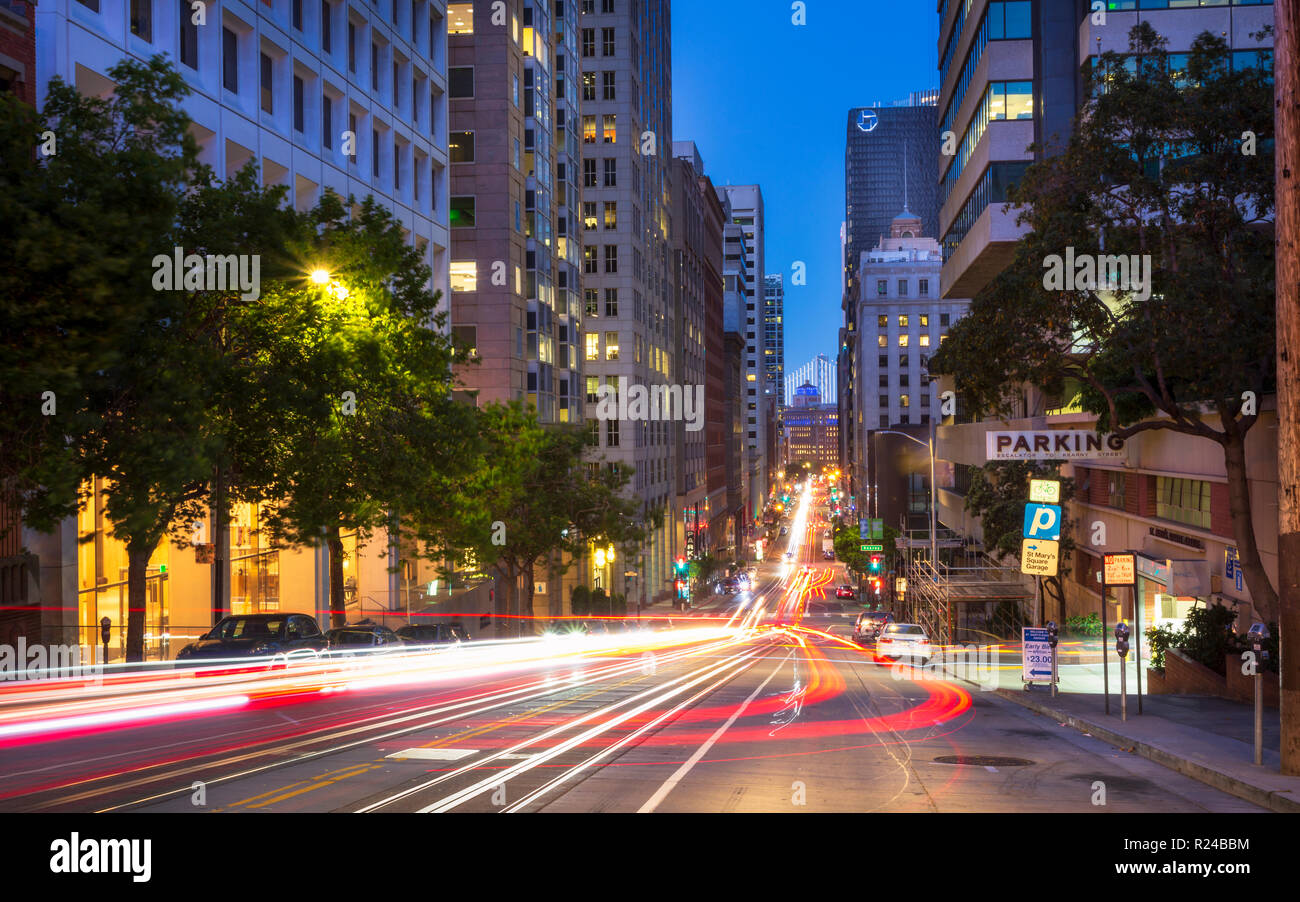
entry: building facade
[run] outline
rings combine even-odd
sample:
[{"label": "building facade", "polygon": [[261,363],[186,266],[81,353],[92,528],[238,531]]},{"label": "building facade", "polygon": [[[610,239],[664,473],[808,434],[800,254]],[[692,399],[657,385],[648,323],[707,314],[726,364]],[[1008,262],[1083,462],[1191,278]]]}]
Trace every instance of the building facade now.
[{"label": "building facade", "polygon": [[[580,0],[579,57],[582,83],[581,124],[583,249],[582,282],[586,327],[582,357],[589,399],[594,385],[617,385],[621,376],[630,385],[653,386],[673,383],[670,265],[672,118],[670,31],[670,4],[665,0]],[[646,602],[672,594],[673,525],[680,521],[673,470],[676,422],[600,420],[589,402],[587,425],[593,456],[608,465],[633,470],[630,488],[647,517],[659,511],[661,527],[651,531],[639,561],[626,561],[621,553],[590,581],[621,592],[630,572],[637,574],[627,586],[628,599]]]},{"label": "building facade", "polygon": [[765,278],[765,212],[761,189],[758,185],[727,185],[719,189],[726,194],[731,210],[731,221],[739,227],[737,244],[727,246],[727,254],[737,252],[744,258],[747,278],[744,294],[743,321],[744,328],[746,397],[744,419],[749,471],[746,514],[755,524],[761,516],[774,474],[772,448],[776,438],[773,427],[777,389],[768,382],[764,292]]},{"label": "building facade", "polygon": [[809,382],[796,389],[792,406],[786,410],[784,416],[787,446],[787,463],[794,464],[806,462],[813,465],[815,471],[822,468],[829,470],[838,467],[838,441],[839,419],[838,408],[832,404],[824,404],[816,386]]},{"label": "building facade", "polygon": [[[189,4],[129,3],[124,0],[53,0],[36,8],[35,98],[41,104],[55,75],[87,95],[104,97],[115,89],[107,71],[125,56],[144,62],[157,53],[167,53],[193,92],[183,103],[202,161],[226,178],[253,162],[264,185],[284,185],[295,209],[310,209],[328,188],[344,197],[372,195],[395,215],[433,273],[431,287],[447,296],[449,276],[447,5],[441,0],[392,5],[380,10],[324,0],[276,0],[254,4],[230,3],[207,10],[207,24],[196,24]],[[221,613],[297,611],[328,621],[328,554],[322,549],[270,545],[252,505],[235,505],[226,536],[209,535],[226,552],[223,565],[208,563],[194,550],[161,543],[149,563],[146,591],[146,658],[165,658],[206,630]],[[110,660],[121,658],[126,640],[126,553],[110,534],[98,483],[80,512],[46,535],[23,529],[22,543],[39,574],[39,593],[29,603],[41,607],[41,642],[82,645],[87,659],[98,659],[100,618],[111,619]],[[349,619],[451,600],[453,585],[406,561],[384,535],[360,545],[355,535],[345,535],[345,602]],[[220,566],[226,593],[214,593],[216,567]]]}]

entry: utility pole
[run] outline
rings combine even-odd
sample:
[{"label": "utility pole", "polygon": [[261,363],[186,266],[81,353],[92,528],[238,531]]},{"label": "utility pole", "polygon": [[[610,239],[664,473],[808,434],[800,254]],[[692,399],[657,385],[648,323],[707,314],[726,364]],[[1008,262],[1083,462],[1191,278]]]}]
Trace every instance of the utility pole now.
[{"label": "utility pole", "polygon": [[1300,28],[1300,0],[1276,0],[1275,11],[1274,55],[1275,102],[1276,306],[1279,503],[1278,525],[1279,593],[1279,667],[1281,674],[1281,773],[1300,776],[1300,49],[1297,45]]}]

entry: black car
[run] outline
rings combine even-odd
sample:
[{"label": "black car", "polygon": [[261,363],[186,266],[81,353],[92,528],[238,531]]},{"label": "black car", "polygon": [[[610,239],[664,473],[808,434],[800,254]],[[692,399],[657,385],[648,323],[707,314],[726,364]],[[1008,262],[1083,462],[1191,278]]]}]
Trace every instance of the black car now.
[{"label": "black car", "polygon": [[403,644],[414,645],[451,644],[470,640],[469,636],[461,623],[440,623],[438,624],[425,624],[409,625],[401,627],[396,630],[396,636]]},{"label": "black car", "polygon": [[386,647],[390,648],[399,647],[403,644],[397,633],[387,627],[376,624],[359,623],[332,629],[325,634],[331,654],[346,654],[351,651],[358,651]]},{"label": "black car", "polygon": [[893,614],[886,611],[867,611],[860,614],[854,627],[853,636],[854,641],[874,641],[884,627],[888,624],[895,622]]},{"label": "black car", "polygon": [[312,656],[326,649],[328,644],[314,617],[304,614],[279,613],[269,614],[234,615],[224,618],[206,634],[179,651],[177,661],[195,661],[208,659],[272,657],[280,655],[291,656]]}]

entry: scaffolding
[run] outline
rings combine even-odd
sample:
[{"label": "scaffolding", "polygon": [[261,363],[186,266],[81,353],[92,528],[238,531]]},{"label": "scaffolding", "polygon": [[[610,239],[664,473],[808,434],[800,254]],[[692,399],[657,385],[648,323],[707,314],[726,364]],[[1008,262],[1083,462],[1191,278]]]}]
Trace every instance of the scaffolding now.
[{"label": "scaffolding", "polygon": [[898,621],[921,624],[933,641],[946,645],[1019,637],[1021,626],[1032,623],[1034,594],[1032,578],[992,560],[977,543],[950,530],[940,529],[937,534],[938,562],[932,561],[932,546],[928,531],[909,531],[897,540],[906,587],[899,599]]}]

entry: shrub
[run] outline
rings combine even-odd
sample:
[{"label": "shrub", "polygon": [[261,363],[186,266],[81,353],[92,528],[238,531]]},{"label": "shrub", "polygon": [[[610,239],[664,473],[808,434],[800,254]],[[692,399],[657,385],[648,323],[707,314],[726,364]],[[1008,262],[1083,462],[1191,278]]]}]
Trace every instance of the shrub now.
[{"label": "shrub", "polygon": [[1065,632],[1071,636],[1098,637],[1102,635],[1102,626],[1099,614],[1091,613],[1085,616],[1078,616],[1067,618],[1064,625]]},{"label": "shrub", "polygon": [[590,590],[584,585],[579,584],[573,588],[571,595],[571,605],[573,615],[581,617],[589,615],[591,594]]},{"label": "shrub", "polygon": [[1150,668],[1163,672],[1165,653],[1171,648],[1177,648],[1181,637],[1181,631],[1174,630],[1169,624],[1163,624],[1155,627],[1150,627],[1145,631],[1150,657]]},{"label": "shrub", "polygon": [[596,617],[607,616],[610,614],[610,600],[603,587],[598,587],[591,592],[590,601],[589,614]]}]

